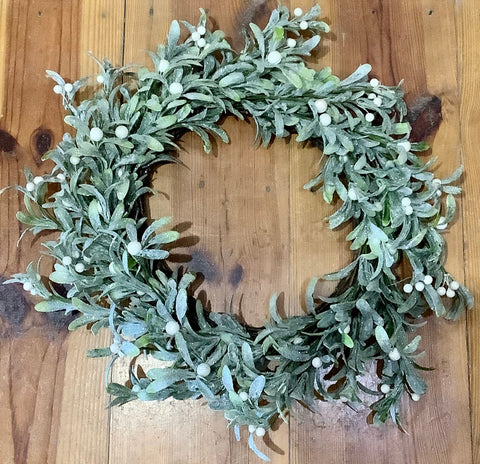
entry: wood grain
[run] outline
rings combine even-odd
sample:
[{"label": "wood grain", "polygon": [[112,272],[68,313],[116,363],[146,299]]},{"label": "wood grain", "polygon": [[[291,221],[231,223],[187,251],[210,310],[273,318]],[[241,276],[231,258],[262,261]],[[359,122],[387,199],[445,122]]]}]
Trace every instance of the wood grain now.
[{"label": "wood grain", "polygon": [[[318,152],[315,148],[277,140],[267,149],[254,147],[254,126],[227,118],[224,127],[232,138],[229,144],[216,143],[211,154],[204,154],[199,139],[189,134],[181,141],[183,166],[162,167],[153,175],[153,185],[161,194],[150,201],[151,216],[172,215],[183,240],[172,251],[171,264],[199,272],[203,280],[196,293],[215,311],[232,310],[249,324],[262,325],[268,315],[268,301],[272,293],[281,291],[280,308],[287,315],[302,314],[305,289],[310,278],[341,267],[351,256],[344,239],[349,227],[332,233],[323,219],[332,211],[320,197],[301,188],[316,172]],[[222,414],[210,411],[203,401],[148,403],[134,403],[110,410],[105,409],[108,399],[103,388],[104,361],[85,359],[86,349],[110,343],[106,333],[95,338],[86,330],[67,335],[60,319],[34,313],[20,287],[0,287],[0,360],[6,368],[0,378],[0,463],[129,463],[133,462],[182,463],[243,463],[260,461],[226,429]],[[361,63],[371,62],[374,75],[387,84],[395,84],[405,77],[404,86],[416,137],[426,136],[439,160],[435,171],[441,178],[462,163],[466,169],[458,218],[445,237],[448,243],[448,270],[475,291],[476,302],[480,301],[480,258],[479,205],[480,201],[479,20],[480,6],[473,0],[382,0],[322,1],[323,17],[333,26],[316,55],[308,60],[314,67],[331,66],[334,73],[344,78]],[[89,50],[98,58],[108,57],[115,65],[149,62],[146,52],[164,40],[172,19],[184,19],[195,23],[201,6],[209,11],[211,26],[224,29],[238,50],[242,46],[240,27],[252,21],[264,25],[276,1],[234,0],[225,3],[211,0],[70,0],[62,2],[43,0],[0,0],[0,188],[21,181],[25,164],[40,174],[48,169],[39,162],[42,153],[60,139],[64,128],[59,100],[51,91],[52,83],[43,78],[46,67],[60,72],[69,80],[96,73],[95,63],[86,56]],[[365,411],[358,415],[340,405],[319,404],[316,415],[296,406],[289,425],[280,423],[261,445],[275,464],[385,463],[392,464],[480,464],[480,319],[477,306],[456,324],[428,317],[428,326],[421,331],[427,355],[423,363],[437,368],[426,376],[431,388],[419,404],[404,398],[403,411],[407,435],[391,425],[378,429],[368,424]],[[0,197],[0,232],[5,241],[0,256],[0,274],[5,276],[23,269],[39,252],[39,241],[15,247],[20,231],[14,215],[20,206],[19,197],[13,190]],[[124,379],[128,365],[119,363],[113,371],[114,380]],[[311,0],[299,0],[286,6],[309,9]],[[318,291],[329,292],[331,287],[319,285]],[[140,360],[146,369],[153,360]]]}]

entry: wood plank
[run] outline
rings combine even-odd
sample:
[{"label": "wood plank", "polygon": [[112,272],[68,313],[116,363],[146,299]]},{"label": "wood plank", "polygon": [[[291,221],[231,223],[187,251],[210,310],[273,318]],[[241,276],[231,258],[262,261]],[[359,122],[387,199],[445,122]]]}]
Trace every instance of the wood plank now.
[{"label": "wood plank", "polygon": [[[72,18],[77,14],[78,4],[74,1],[62,5],[43,0],[26,2],[3,2],[0,6],[1,41],[0,64],[1,85],[0,122],[0,181],[2,187],[17,183],[24,183],[23,168],[28,165],[38,175],[49,167],[40,165],[40,158],[52,145],[63,129],[61,103],[52,91],[53,84],[45,78],[45,68],[55,68],[68,75],[76,66],[78,32]],[[65,349],[66,321],[54,315],[34,313],[30,298],[26,297],[20,285],[0,287],[0,332],[1,336],[0,355],[5,367],[2,376],[0,396],[0,432],[2,436],[2,463],[37,463],[51,461],[54,455],[57,439],[60,402],[62,396]],[[20,207],[20,196],[13,190],[0,197],[1,231],[3,242],[0,264],[2,281],[12,273],[22,271],[29,261],[36,258],[40,250],[40,243],[27,237],[17,249],[16,244],[21,229],[14,215]]]},{"label": "wood plank", "polygon": [[472,1],[456,2],[457,40],[459,46],[458,57],[458,71],[461,84],[460,89],[460,108],[459,115],[461,122],[460,130],[461,142],[461,157],[465,170],[463,188],[464,193],[463,222],[463,257],[465,265],[465,283],[473,292],[475,299],[474,309],[467,314],[468,347],[470,378],[470,408],[473,463],[480,464],[480,316],[478,311],[480,298],[480,233],[478,225],[480,221],[478,203],[480,196],[480,121],[479,112],[480,90],[480,60],[478,48],[480,41],[480,23],[478,2]]},{"label": "wood plank", "polygon": [[[104,378],[105,359],[95,360],[86,358],[85,354],[88,349],[101,346],[107,346],[111,343],[109,331],[103,331],[95,338],[88,330],[82,329],[70,335],[67,341],[67,352],[65,364],[65,384],[60,416],[56,462],[104,464],[109,461],[109,448],[110,410],[106,408],[109,400],[105,391]],[[80,26],[78,55],[79,67],[70,77],[73,79],[98,73],[98,67],[88,55],[87,50],[98,58],[108,57],[114,65],[121,65],[123,58],[124,20],[124,2],[120,0],[105,0],[99,1],[83,0],[77,19]]]},{"label": "wood plank", "polygon": [[[436,366],[437,370],[427,376],[430,386],[429,392],[418,405],[405,399],[403,406],[405,422],[410,435],[402,434],[390,424],[380,430],[368,426],[363,419],[342,408],[319,404],[319,413],[315,416],[298,410],[299,421],[292,424],[292,463],[305,462],[322,452],[322,462],[329,463],[346,462],[432,463],[471,462],[468,413],[467,366],[464,324],[454,324],[429,318],[429,327],[423,330],[423,346],[429,351],[424,364]],[[437,171],[440,176],[452,171],[460,162],[459,157],[451,157],[451,153],[458,153],[459,135],[454,12],[450,2],[436,2],[435,11],[431,14],[427,2],[354,2],[347,10],[334,2],[323,2],[336,39],[331,45],[333,71],[344,77],[363,61],[373,63],[373,73],[385,83],[394,84],[404,77],[408,103],[418,106],[422,101],[417,98],[427,92],[442,98],[444,120],[433,140],[432,150],[442,159]],[[461,279],[463,275],[461,252],[461,225],[457,225],[448,235],[449,251],[448,268]]]}]

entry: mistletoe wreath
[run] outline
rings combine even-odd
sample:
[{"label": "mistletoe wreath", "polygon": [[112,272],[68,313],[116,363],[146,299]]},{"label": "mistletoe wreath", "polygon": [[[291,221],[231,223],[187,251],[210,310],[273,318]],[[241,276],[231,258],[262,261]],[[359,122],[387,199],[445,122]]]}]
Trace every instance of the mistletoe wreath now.
[{"label": "mistletoe wreath", "polygon": [[[166,43],[150,54],[155,69],[114,67],[107,61],[99,62],[98,87],[93,98],[77,98],[87,79],[68,84],[56,72],[48,72],[69,113],[65,120],[77,133],[64,135],[62,142],[44,157],[55,162],[51,174],[36,177],[26,169],[26,186],[16,186],[24,195],[26,211],[16,214],[34,235],[46,230],[61,231],[58,239],[44,243],[48,255],[57,260],[48,279],[41,279],[38,262],[8,282],[22,282],[24,289],[44,300],[36,304],[37,311],[81,312],[69,326],[71,330],[87,325],[95,335],[101,328],[109,328],[114,340],[109,347],[90,350],[89,356],[110,356],[106,374],[107,391],[113,396],[112,406],[138,400],[204,398],[214,410],[222,410],[240,440],[240,426],[248,427],[250,447],[263,459],[269,459],[255,446],[254,437],[264,435],[278,415],[284,420],[293,400],[314,408],[314,399],[339,400],[353,407],[363,402],[372,408],[374,424],[384,423],[390,417],[401,427],[398,404],[405,390],[415,402],[426,392],[426,383],[417,372],[419,336],[408,336],[424,323],[423,316],[430,308],[438,316],[454,319],[474,303],[470,293],[444,269],[445,244],[440,233],[454,217],[456,186],[449,185],[461,176],[461,168],[442,181],[428,171],[433,161],[423,164],[414,153],[428,149],[425,143],[409,143],[410,124],[403,121],[406,111],[401,88],[381,85],[377,79],[368,80],[370,65],[363,65],[342,81],[327,68],[316,71],[306,66],[302,58],[318,45],[321,33],[330,29],[317,18],[321,11],[317,5],[306,13],[296,7],[292,17],[286,7],[275,8],[264,30],[252,23],[242,52],[234,52],[222,31],[208,31],[203,9],[197,26],[182,22],[191,35],[181,43],[179,22],[173,20]],[[210,152],[212,134],[229,141],[219,124],[224,115],[254,119],[258,138],[266,145],[274,138],[296,134],[297,142],[309,141],[320,148],[319,173],[304,188],[321,193],[328,204],[337,196],[339,207],[328,219],[331,230],[348,221],[354,225],[347,238],[356,257],[347,267],[323,278],[341,281],[332,296],[313,299],[316,278],[309,285],[306,297],[308,314],[281,319],[276,309],[276,296],[271,297],[270,320],[261,329],[242,325],[232,314],[207,312],[189,290],[196,276],[189,272],[170,271],[165,261],[169,254],[162,246],[179,238],[176,231],[157,232],[169,223],[170,217],[149,221],[144,215],[150,172],[160,163],[177,162],[178,140],[189,130],[200,135],[206,152]],[[132,357],[129,379],[124,385],[107,381],[111,364],[121,356]],[[144,372],[136,368],[136,358],[142,351],[163,362],[161,366]],[[361,382],[371,363],[378,365],[375,391]],[[409,277],[399,277],[395,265],[403,258],[410,266]]]}]

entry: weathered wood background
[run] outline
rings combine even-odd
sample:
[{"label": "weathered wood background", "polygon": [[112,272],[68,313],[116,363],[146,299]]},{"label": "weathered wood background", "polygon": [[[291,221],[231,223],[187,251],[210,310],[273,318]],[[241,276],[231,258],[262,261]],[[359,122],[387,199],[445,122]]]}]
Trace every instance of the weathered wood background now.
[{"label": "weathered wood background", "polygon": [[[333,28],[311,63],[316,66],[330,65],[338,76],[346,76],[361,63],[371,62],[375,74],[383,83],[394,84],[404,78],[416,138],[427,137],[438,159],[436,171],[441,177],[462,163],[466,169],[458,218],[448,234],[448,269],[475,291],[477,306],[456,324],[429,317],[429,325],[422,330],[427,356],[424,363],[438,368],[427,375],[431,389],[419,404],[404,399],[403,412],[408,435],[389,425],[379,430],[367,424],[364,416],[333,405],[319,405],[319,415],[297,407],[289,425],[282,424],[261,444],[276,464],[388,463],[455,464],[480,463],[479,304],[480,300],[479,169],[480,130],[479,119],[479,1],[471,0],[322,0],[323,16]],[[228,120],[224,125],[231,136],[230,145],[218,145],[212,156],[203,155],[199,141],[188,135],[183,141],[183,159],[189,168],[167,167],[157,173],[154,186],[164,194],[151,201],[152,216],[170,213],[183,236],[182,248],[172,249],[175,263],[203,273],[202,287],[214,310],[223,310],[232,301],[235,311],[251,324],[263,323],[271,293],[282,291],[285,314],[301,313],[304,289],[310,277],[334,270],[350,259],[344,232],[329,232],[323,219],[330,212],[319,197],[301,189],[315,170],[316,152],[280,140],[267,149],[253,149],[253,125]],[[243,442],[238,444],[226,427],[221,413],[212,413],[202,402],[135,404],[109,410],[103,386],[104,360],[86,360],[85,349],[109,343],[105,335],[95,338],[85,329],[69,335],[64,317],[33,313],[31,299],[17,286],[0,287],[0,463],[116,464],[127,463],[242,463],[258,461]],[[36,174],[50,170],[39,158],[61,138],[64,128],[60,100],[52,91],[53,83],[45,78],[45,69],[54,69],[70,80],[95,72],[95,64],[86,56],[89,49],[98,57],[108,56],[115,64],[148,62],[145,52],[164,40],[171,19],[197,20],[199,6],[210,10],[212,25],[224,29],[238,49],[242,46],[240,27],[253,21],[264,25],[276,1],[253,0],[0,0],[0,187],[24,181],[22,170],[29,165]],[[0,197],[1,279],[23,269],[40,251],[40,243],[27,239],[16,246],[21,231],[14,214],[22,206],[18,193],[11,191]],[[310,8],[311,0],[300,0],[290,7]]]}]

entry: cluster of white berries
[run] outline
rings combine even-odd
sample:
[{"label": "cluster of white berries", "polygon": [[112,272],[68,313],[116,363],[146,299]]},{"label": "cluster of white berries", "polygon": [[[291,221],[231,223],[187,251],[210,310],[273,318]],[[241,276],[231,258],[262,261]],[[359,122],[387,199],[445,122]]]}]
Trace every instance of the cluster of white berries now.
[{"label": "cluster of white berries", "polygon": [[248,427],[249,433],[253,434],[254,432],[257,436],[262,437],[265,435],[266,431],[264,427],[257,427],[254,425],[249,425]]},{"label": "cluster of white berries", "polygon": [[417,281],[414,285],[414,287],[412,284],[408,283],[403,286],[403,291],[406,293],[412,293],[414,288],[418,291],[422,292],[425,288],[425,285],[431,285],[433,282],[433,277],[428,274],[424,276],[423,281]]},{"label": "cluster of white berries", "polygon": [[68,94],[70,94],[73,90],[74,88],[72,84],[71,83],[67,83],[62,86],[58,84],[53,87],[53,89],[54,93],[58,94],[62,94],[64,92]]},{"label": "cluster of white berries", "polygon": [[[79,262],[74,265],[75,272],[81,273],[84,272],[86,268],[84,264],[80,262]],[[73,261],[72,257],[67,255],[62,258],[62,263],[64,266],[68,266],[72,265]],[[79,258],[79,253],[77,252],[76,251],[75,256],[75,257]]]},{"label": "cluster of white berries", "polygon": [[448,298],[452,298],[456,296],[456,292],[460,287],[460,283],[454,280],[447,284],[448,286],[446,289],[444,286],[438,287],[437,291],[440,296],[447,296]]},{"label": "cluster of white berries", "polygon": [[[433,276],[426,274],[422,281],[417,281],[414,285],[408,283],[403,286],[403,291],[408,294],[413,292],[414,289],[418,291],[422,291],[425,289],[425,285],[431,285],[433,282]],[[453,298],[456,294],[456,290],[459,290],[460,285],[457,281],[453,280],[447,284],[449,286],[446,288],[443,286],[437,288],[437,293],[441,296],[446,296],[449,298]]]},{"label": "cluster of white berries", "polygon": [[[378,107],[380,107],[381,106],[383,102],[382,98],[375,93],[373,92],[372,92],[368,94],[368,99],[372,100],[373,104]],[[374,78],[370,80],[370,84],[373,89],[379,87],[380,83],[378,79]],[[368,121],[371,117],[370,115],[368,119],[366,120]],[[366,113],[369,114],[371,113]],[[373,117],[372,120],[373,122]]]},{"label": "cluster of white berries", "polygon": [[408,216],[413,214],[413,208],[411,205],[411,199],[407,197],[403,197],[405,198],[402,198],[401,203],[404,210],[405,215],[407,215]]},{"label": "cluster of white berries", "polygon": [[[297,7],[298,8],[295,8],[293,12],[295,17],[298,18],[299,18],[303,15],[303,11],[301,8]],[[307,21],[303,20],[302,20],[299,25],[300,29],[303,30],[307,30],[309,26]]]},{"label": "cluster of white berries", "polygon": [[314,101],[314,106],[319,115],[320,113],[319,120],[322,126],[328,126],[331,124],[332,120],[331,116],[326,112],[328,108],[328,103],[326,100],[322,99],[318,99]]},{"label": "cluster of white berries", "polygon": [[441,190],[442,181],[439,179],[436,178],[432,180],[432,184],[435,188],[436,187],[435,195],[439,198],[442,194],[442,188]]},{"label": "cluster of white berries", "polygon": [[206,46],[206,41],[204,37],[202,36],[204,36],[206,32],[206,28],[204,26],[200,26],[191,34],[191,38],[196,44],[199,48],[202,48]]},{"label": "cluster of white berries", "polygon": [[[31,281],[27,281],[23,283],[23,289],[28,292],[33,296],[38,295],[38,291],[35,288]],[[39,281],[40,281],[41,278],[39,274],[36,274],[36,280]]]},{"label": "cluster of white berries", "polygon": [[44,181],[45,179],[42,177],[44,176],[35,176],[32,182],[27,182],[26,186],[25,187],[28,192],[33,192],[35,189],[36,185],[38,185]]}]

